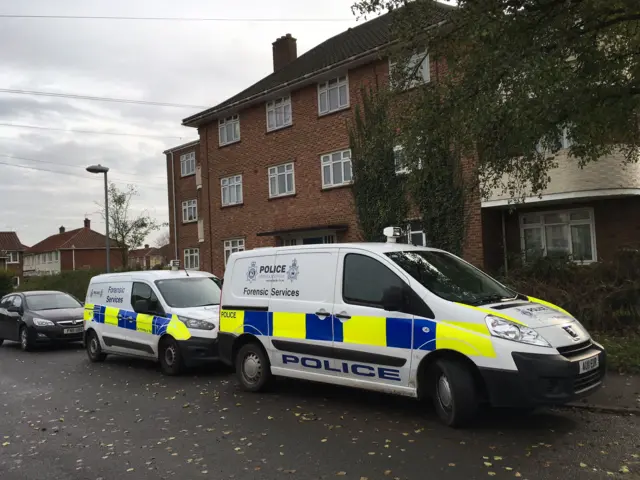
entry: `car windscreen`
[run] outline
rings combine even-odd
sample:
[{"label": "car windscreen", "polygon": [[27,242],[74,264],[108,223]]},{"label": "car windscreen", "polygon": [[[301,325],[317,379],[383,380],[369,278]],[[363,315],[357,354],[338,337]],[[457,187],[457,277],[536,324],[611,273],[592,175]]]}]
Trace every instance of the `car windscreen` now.
[{"label": "car windscreen", "polygon": [[517,293],[508,289],[487,275],[451,254],[441,251],[391,251],[385,254],[411,276],[430,291],[440,297],[450,301],[474,305],[486,304],[516,297]]},{"label": "car windscreen", "polygon": [[179,308],[183,308],[207,306],[220,304],[221,291],[214,277],[193,277],[189,278],[165,279],[156,281],[155,283],[165,301],[170,307]]},{"label": "car windscreen", "polygon": [[25,297],[26,301],[26,306],[33,311],[60,309],[81,308],[83,305],[70,295],[62,293],[56,293],[52,294],[38,294],[28,295]]}]

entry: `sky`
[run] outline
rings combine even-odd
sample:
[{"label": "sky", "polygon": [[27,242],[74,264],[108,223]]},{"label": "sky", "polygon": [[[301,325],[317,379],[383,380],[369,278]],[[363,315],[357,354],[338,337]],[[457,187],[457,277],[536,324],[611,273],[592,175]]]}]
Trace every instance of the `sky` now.
[{"label": "sky", "polygon": [[[27,2],[0,0],[0,109],[0,231],[16,231],[24,244],[30,246],[55,233],[62,225],[68,230],[82,227],[85,216],[91,220],[93,229],[104,233],[105,226],[97,202],[104,202],[103,176],[87,173],[85,167],[97,163],[110,167],[109,177],[120,189],[133,184],[139,193],[132,201],[132,214],[146,211],[159,222],[168,222],[168,191],[164,150],[198,138],[196,129],[181,126],[181,120],[203,109],[165,107],[5,93],[1,89],[49,92],[189,105],[207,108],[221,102],[272,72],[272,41],[288,32],[297,38],[298,55],[359,22],[350,10],[353,0],[271,0],[267,2],[260,0],[128,0],[31,0]],[[242,21],[180,21],[22,18],[6,18],[1,15],[160,17],[238,19]],[[157,231],[146,240],[152,246],[163,233]],[[69,132],[65,130],[100,132],[104,134]],[[48,129],[22,128],[14,125],[44,127]],[[254,21],[267,18],[278,21]]]}]

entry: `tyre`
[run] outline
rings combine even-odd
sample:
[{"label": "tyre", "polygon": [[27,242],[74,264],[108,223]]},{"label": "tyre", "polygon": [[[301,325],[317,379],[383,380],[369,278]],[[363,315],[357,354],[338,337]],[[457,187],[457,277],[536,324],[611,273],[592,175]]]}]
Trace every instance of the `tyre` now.
[{"label": "tyre", "polygon": [[2,346],[2,345],[4,341],[4,339],[3,338],[0,338],[0,346]]},{"label": "tyre", "polygon": [[255,342],[251,342],[241,347],[237,354],[235,359],[236,373],[239,381],[243,389],[250,392],[257,392],[266,389],[271,382],[272,378],[269,359],[261,345]]},{"label": "tyre", "polygon": [[437,413],[440,419],[445,425],[456,428],[468,425],[474,417],[478,408],[478,394],[472,373],[466,365],[459,361],[442,359],[435,362],[430,378],[433,402]]},{"label": "tyre", "polygon": [[90,361],[94,363],[102,362],[107,358],[107,354],[102,351],[101,347],[100,342],[96,333],[91,331],[87,334],[86,349],[87,353]]},{"label": "tyre", "polygon": [[165,337],[160,345],[158,354],[162,372],[166,375],[171,376],[178,376],[183,370],[184,364],[178,343],[171,337]]},{"label": "tyre", "polygon": [[33,350],[33,341],[32,336],[27,328],[24,324],[20,329],[19,335],[20,337],[20,343],[22,351],[27,352]]}]

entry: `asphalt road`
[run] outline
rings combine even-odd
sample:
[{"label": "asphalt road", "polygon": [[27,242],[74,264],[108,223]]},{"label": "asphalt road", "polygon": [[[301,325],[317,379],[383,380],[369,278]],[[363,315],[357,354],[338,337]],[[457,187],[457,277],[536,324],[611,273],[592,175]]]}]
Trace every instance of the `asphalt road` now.
[{"label": "asphalt road", "polygon": [[474,429],[454,431],[439,424],[432,409],[413,400],[303,382],[280,380],[271,394],[249,394],[239,391],[230,372],[219,367],[204,369],[176,378],[165,378],[153,363],[110,356],[104,364],[90,364],[81,348],[46,349],[31,353],[21,353],[17,344],[5,343],[0,349],[0,472],[1,480],[192,479],[386,479],[559,479],[640,478],[640,418],[560,409],[542,411],[526,417],[498,411],[487,411]]}]

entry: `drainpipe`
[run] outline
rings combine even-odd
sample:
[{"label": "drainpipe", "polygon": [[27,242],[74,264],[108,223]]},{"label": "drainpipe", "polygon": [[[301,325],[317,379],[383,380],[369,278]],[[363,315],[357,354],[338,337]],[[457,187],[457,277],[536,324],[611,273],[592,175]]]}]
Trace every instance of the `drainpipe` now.
[{"label": "drainpipe", "polygon": [[72,266],[74,272],[76,270],[75,253],[75,245],[72,245]]},{"label": "drainpipe", "polygon": [[177,233],[176,202],[175,176],[174,155],[173,151],[170,152],[171,158],[172,187],[173,209],[174,243],[174,259],[178,259],[178,244],[177,246],[178,237]]},{"label": "drainpipe", "polygon": [[509,275],[508,274],[508,257],[506,241],[506,235],[505,216],[505,212],[503,209],[501,212],[502,235],[503,251],[503,260],[504,264],[505,276]]}]

